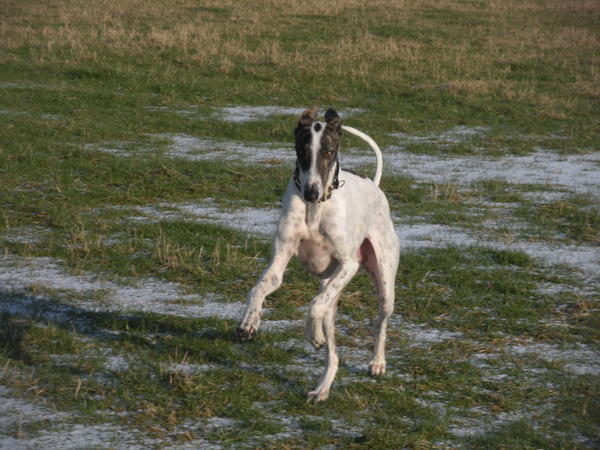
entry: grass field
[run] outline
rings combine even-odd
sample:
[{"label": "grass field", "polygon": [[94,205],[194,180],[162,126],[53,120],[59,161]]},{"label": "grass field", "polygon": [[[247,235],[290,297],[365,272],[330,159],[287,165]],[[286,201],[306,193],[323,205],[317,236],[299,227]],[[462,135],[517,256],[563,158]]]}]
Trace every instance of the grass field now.
[{"label": "grass field", "polygon": [[[600,3],[594,0],[500,1],[357,1],[97,0],[5,0],[0,3],[0,448],[598,448],[600,444],[600,165]],[[252,342],[239,342],[234,334],[247,293],[267,263],[278,206],[294,165],[292,134],[300,110],[313,105],[337,108],[345,123],[367,132],[382,146],[385,161],[382,187],[389,199],[402,247],[395,313],[388,334],[388,373],[380,380],[366,376],[376,304],[367,276],[357,275],[341,298],[337,324],[341,364],[329,401],[315,406],[305,401],[323,371],[324,355],[303,342],[303,318],[318,285],[294,262],[289,267],[283,287],[269,298],[262,332]],[[374,157],[359,141],[344,136],[342,166],[372,173]]]}]

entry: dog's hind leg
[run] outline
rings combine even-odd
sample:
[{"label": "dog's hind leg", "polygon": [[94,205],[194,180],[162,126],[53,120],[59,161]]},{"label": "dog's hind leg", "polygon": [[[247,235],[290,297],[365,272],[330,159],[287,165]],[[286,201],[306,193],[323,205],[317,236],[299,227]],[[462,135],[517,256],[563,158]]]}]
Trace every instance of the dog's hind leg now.
[{"label": "dog's hind leg", "polygon": [[335,343],[335,317],[337,310],[337,300],[331,307],[326,314],[323,321],[323,326],[327,348],[327,364],[325,372],[317,388],[308,394],[308,401],[316,403],[328,399],[330,388],[338,369],[339,360]]},{"label": "dog's hind leg", "polygon": [[378,238],[384,237],[385,242],[370,242],[367,238],[361,247],[363,259],[363,264],[375,286],[378,300],[378,315],[374,332],[374,354],[369,366],[369,373],[373,376],[383,375],[386,369],[385,350],[387,323],[394,309],[395,287],[395,278],[397,270],[399,257],[399,245],[397,237],[392,227],[391,231]]},{"label": "dog's hind leg", "polygon": [[[395,272],[383,270],[388,274],[381,274],[381,283],[385,285],[378,294],[378,315],[374,333],[374,351],[373,358],[369,365],[369,372],[371,376],[376,376],[383,375],[386,369],[385,348],[387,325],[388,320],[394,309],[394,290],[393,279]],[[390,279],[393,281],[386,281]]]}]

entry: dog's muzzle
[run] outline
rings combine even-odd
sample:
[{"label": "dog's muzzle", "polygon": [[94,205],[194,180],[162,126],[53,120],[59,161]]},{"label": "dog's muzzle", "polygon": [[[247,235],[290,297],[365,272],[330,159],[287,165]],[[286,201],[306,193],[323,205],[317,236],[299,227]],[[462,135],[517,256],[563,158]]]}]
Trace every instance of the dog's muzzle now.
[{"label": "dog's muzzle", "polygon": [[303,195],[305,200],[309,202],[314,203],[318,201],[319,197],[319,192],[318,187],[316,184],[312,184],[309,186],[305,186]]}]

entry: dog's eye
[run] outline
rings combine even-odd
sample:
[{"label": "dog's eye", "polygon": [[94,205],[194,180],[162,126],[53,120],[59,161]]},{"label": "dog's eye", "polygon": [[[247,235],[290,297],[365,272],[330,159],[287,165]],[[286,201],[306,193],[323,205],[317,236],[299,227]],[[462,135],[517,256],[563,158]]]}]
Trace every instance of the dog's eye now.
[{"label": "dog's eye", "polygon": [[332,157],[333,156],[333,152],[331,151],[325,151],[323,155],[326,159],[328,159]]}]

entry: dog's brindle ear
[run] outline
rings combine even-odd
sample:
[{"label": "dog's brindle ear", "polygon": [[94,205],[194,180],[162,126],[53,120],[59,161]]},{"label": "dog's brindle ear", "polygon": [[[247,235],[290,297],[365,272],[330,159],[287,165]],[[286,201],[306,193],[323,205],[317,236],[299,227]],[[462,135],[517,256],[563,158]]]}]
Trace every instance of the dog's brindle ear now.
[{"label": "dog's brindle ear", "polygon": [[301,115],[299,121],[299,125],[305,127],[310,127],[315,120],[317,115],[318,109],[317,105],[313,107],[313,108],[305,110]]},{"label": "dog's brindle ear", "polygon": [[305,110],[300,116],[298,124],[295,130],[295,136],[298,140],[299,135],[303,129],[307,129],[311,127],[312,123],[315,121],[319,107],[315,106],[310,109]]},{"label": "dog's brindle ear", "polygon": [[326,111],[325,115],[325,119],[327,123],[327,127],[341,133],[341,121],[339,116],[337,112],[330,108]]}]

